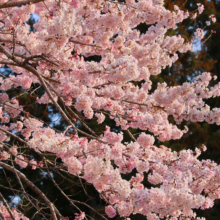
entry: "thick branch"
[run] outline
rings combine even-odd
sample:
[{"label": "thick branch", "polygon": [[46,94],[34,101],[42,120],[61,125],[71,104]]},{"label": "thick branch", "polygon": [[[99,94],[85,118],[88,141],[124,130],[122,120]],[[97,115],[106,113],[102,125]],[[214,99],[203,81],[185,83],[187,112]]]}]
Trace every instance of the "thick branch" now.
[{"label": "thick branch", "polygon": [[17,63],[8,61],[0,61],[0,64],[7,65],[15,66],[19,66]]},{"label": "thick branch", "polygon": [[[0,38],[0,42],[7,43],[12,43],[13,45],[13,41],[12,40]],[[25,47],[25,45],[18,41],[15,41],[15,43],[24,47]]]},{"label": "thick branch", "polygon": [[0,212],[0,218],[1,216],[3,220],[7,220],[6,219],[3,214],[4,213]]},{"label": "thick branch", "polygon": [[135,142],[137,141],[134,137],[133,135],[129,130],[128,128],[127,131],[127,132],[131,139]]},{"label": "thick branch", "polygon": [[0,5],[0,9],[3,8],[8,8],[12,7],[21,6],[29,4],[29,5],[32,4],[37,3],[42,1],[44,0],[23,0],[25,1],[11,2],[7,2]]}]

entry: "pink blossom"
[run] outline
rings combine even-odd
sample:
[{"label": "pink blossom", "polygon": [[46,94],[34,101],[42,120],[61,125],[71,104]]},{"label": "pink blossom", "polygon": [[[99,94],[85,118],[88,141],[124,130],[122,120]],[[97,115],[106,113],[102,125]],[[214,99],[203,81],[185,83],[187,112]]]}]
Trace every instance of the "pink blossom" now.
[{"label": "pink blossom", "polygon": [[140,145],[144,147],[147,147],[153,145],[155,140],[154,141],[154,137],[150,135],[143,133],[141,133],[138,138],[137,140]]},{"label": "pink blossom", "polygon": [[15,162],[16,163],[21,166],[21,167],[26,168],[28,164],[25,159],[22,155],[18,155],[17,157],[16,155]]},{"label": "pink blossom", "polygon": [[204,10],[204,5],[203,5],[200,3],[197,4],[199,13],[200,15]]},{"label": "pink blossom", "polygon": [[17,148],[18,147],[14,146],[10,148],[10,152],[14,155],[16,156],[18,152],[17,153]]},{"label": "pink blossom", "polygon": [[105,120],[105,116],[101,113],[95,113],[95,116],[99,119],[97,120],[98,124],[100,124]]},{"label": "pink blossom", "polygon": [[112,218],[116,216],[116,210],[111,206],[106,206],[105,209],[105,211],[109,218]]},{"label": "pink blossom", "polygon": [[37,166],[37,161],[33,159],[29,161],[30,164],[33,170],[35,170],[37,168],[36,164]]},{"label": "pink blossom", "polygon": [[200,39],[203,39],[205,35],[203,30],[199,28],[197,28],[195,34],[196,37]]}]

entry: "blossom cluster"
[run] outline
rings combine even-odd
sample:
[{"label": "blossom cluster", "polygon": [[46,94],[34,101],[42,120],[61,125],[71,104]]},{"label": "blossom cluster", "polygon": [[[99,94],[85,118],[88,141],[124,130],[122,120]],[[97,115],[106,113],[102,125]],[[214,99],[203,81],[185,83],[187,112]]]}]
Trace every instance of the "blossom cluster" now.
[{"label": "blossom cluster", "polygon": [[[58,134],[49,128],[39,128],[33,132],[33,138],[29,141],[29,145],[36,150],[45,151],[54,153],[61,158],[71,174],[76,175],[81,175],[87,182],[92,183],[99,192],[109,199],[110,206],[106,207],[106,212],[109,217],[114,217],[116,213],[125,217],[133,213],[139,213],[147,216],[152,215],[158,215],[161,219],[172,213],[172,216],[177,218],[182,216],[195,218],[196,214],[191,210],[200,208],[203,209],[211,208],[214,204],[214,200],[220,197],[219,181],[220,171],[220,166],[209,160],[204,160],[200,161],[197,159],[202,152],[198,149],[194,151],[190,150],[184,150],[178,153],[169,149],[162,145],[159,148],[154,145],[154,137],[144,133],[140,134],[136,142],[132,142],[123,144],[119,134],[119,138],[107,128],[102,138],[107,143],[101,143],[96,140],[89,141],[85,138],[73,137],[67,137],[62,134]],[[130,173],[136,168],[138,173],[129,180],[124,180],[119,173]],[[143,187],[144,173],[148,173],[148,181],[153,185],[158,186],[150,189]],[[116,167],[111,166],[113,161]],[[202,149],[206,150],[205,145]]]},{"label": "blossom cluster", "polygon": [[[173,220],[190,218],[197,219],[194,209],[207,209],[212,207],[216,199],[220,198],[220,166],[209,160],[197,160],[201,153],[199,149],[192,150],[172,151],[163,145],[155,146],[155,140],[162,142],[174,139],[180,139],[189,128],[182,130],[177,126],[184,121],[215,123],[220,126],[220,108],[211,109],[205,102],[206,99],[220,96],[220,82],[210,87],[210,82],[217,79],[207,72],[198,76],[194,81],[171,87],[164,83],[158,83],[157,88],[152,91],[152,82],[150,77],[160,74],[162,69],[172,65],[178,58],[178,53],[184,53],[193,49],[192,44],[179,35],[167,36],[168,29],[175,29],[176,25],[189,17],[190,13],[175,6],[172,12],[163,7],[163,0],[129,0],[124,3],[117,1],[95,0],[47,0],[46,4],[41,1],[16,7],[2,8],[0,18],[5,23],[0,32],[0,41],[4,42],[4,46],[0,45],[0,64],[7,64],[16,74],[4,78],[0,77],[0,117],[1,123],[0,142],[8,142],[12,134],[20,135],[29,147],[37,152],[48,152],[60,158],[70,174],[79,176],[93,185],[100,194],[109,204],[104,208],[109,218],[119,215],[126,218],[133,214],[142,214],[150,220],[167,219]],[[104,123],[107,116],[116,122],[122,131],[117,133],[107,126],[101,135],[82,133],[84,137],[77,135],[67,135],[50,127],[41,120],[28,115],[17,98],[8,96],[7,90],[21,87],[27,92],[32,91],[32,84],[38,83],[45,89],[45,93],[35,99],[38,104],[54,104],[65,119],[73,127],[74,120],[61,109],[71,108],[80,113],[87,119],[96,119],[98,124]],[[17,152],[17,148],[13,146],[8,151],[1,145],[0,160],[14,159],[15,163],[24,168],[30,165],[34,169],[42,165],[33,159],[29,160]],[[140,129],[142,133],[135,139],[132,135],[132,141],[124,143],[123,131],[130,128]],[[39,15],[39,21],[34,24],[35,31],[31,33],[26,21],[33,12]],[[149,27],[146,33],[140,33],[136,26],[145,22]],[[84,58],[95,55],[102,57],[100,62],[88,61]],[[200,39],[204,38],[204,31],[198,28],[194,35]],[[124,179],[122,174],[131,174],[135,169],[137,173],[130,180]],[[144,186],[144,177],[153,185],[150,189]],[[199,15],[204,9],[203,5],[198,4]],[[83,212],[74,219],[85,219]],[[175,124],[169,121],[170,116],[174,118]],[[215,18],[211,15],[210,19],[214,22]],[[64,104],[60,107],[58,100]]]}]

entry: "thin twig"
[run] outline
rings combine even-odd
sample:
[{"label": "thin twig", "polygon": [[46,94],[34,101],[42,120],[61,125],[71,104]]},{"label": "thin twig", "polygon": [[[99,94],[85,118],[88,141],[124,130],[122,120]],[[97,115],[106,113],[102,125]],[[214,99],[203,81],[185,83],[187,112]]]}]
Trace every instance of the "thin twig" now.
[{"label": "thin twig", "polygon": [[1,193],[0,191],[0,198],[3,202],[10,215],[13,220],[15,220],[15,218],[9,206],[8,205],[8,204],[5,199]]},{"label": "thin twig", "polygon": [[97,45],[91,44],[89,44],[81,42],[71,39],[70,38],[69,42],[72,42],[76,44],[81,44],[82,45],[94,47],[100,48],[102,47]]},{"label": "thin twig", "polygon": [[23,181],[39,196],[45,201],[49,208],[52,216],[53,220],[57,220],[56,213],[60,218],[64,219],[63,217],[50,201],[41,190],[30,181],[25,175],[15,168],[11,166],[0,161],[0,166],[7,170],[11,171],[13,173],[18,175],[22,181]]}]

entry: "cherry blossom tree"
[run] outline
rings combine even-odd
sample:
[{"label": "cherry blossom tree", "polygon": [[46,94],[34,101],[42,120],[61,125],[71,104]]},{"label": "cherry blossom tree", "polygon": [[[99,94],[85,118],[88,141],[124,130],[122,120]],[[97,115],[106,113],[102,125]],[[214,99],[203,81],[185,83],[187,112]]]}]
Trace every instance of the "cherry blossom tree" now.
[{"label": "cherry blossom tree", "polygon": [[[0,167],[16,176],[21,192],[35,209],[37,215],[42,215],[44,219],[65,219],[65,217],[40,189],[24,175],[23,170],[28,167],[41,170],[49,176],[55,186],[76,210],[75,219],[95,219],[78,207],[79,204],[90,209],[95,215],[103,219],[113,218],[117,215],[128,220],[130,215],[141,214],[149,220],[169,219],[174,220],[203,220],[195,215],[194,209],[208,209],[214,205],[214,201],[220,197],[220,166],[211,160],[198,160],[200,153],[206,150],[206,146],[193,150],[172,151],[161,142],[182,138],[189,128],[181,129],[179,125],[184,121],[215,123],[220,125],[220,108],[211,109],[204,101],[210,98],[220,96],[220,82],[210,87],[209,82],[217,78],[206,72],[197,77],[193,82],[186,82],[182,85],[170,87],[165,83],[158,83],[157,88],[152,90],[152,77],[161,73],[162,69],[173,64],[178,58],[178,54],[193,50],[194,41],[201,42],[205,35],[204,29],[196,29],[193,42],[184,40],[180,35],[167,36],[167,31],[174,28],[185,19],[193,19],[205,9],[200,3],[196,11],[189,12],[177,6],[171,11],[163,7],[163,0],[128,0],[124,2],[107,0],[28,0],[14,1],[0,0],[0,64],[11,68],[16,74],[1,77],[0,112],[1,121],[0,130]],[[43,88],[45,93],[36,97],[35,103],[53,105],[67,125],[63,131],[57,130],[41,119],[25,111],[24,107],[16,97],[8,95],[7,90],[22,87],[25,93],[37,94],[33,84],[38,84]],[[98,211],[84,201],[72,200],[53,178],[53,170],[62,173],[68,173],[70,178],[75,175],[79,180],[93,185],[106,205],[104,214]],[[0,215],[2,219],[28,219],[18,210],[11,208],[1,193]],[[100,134],[96,133],[85,120],[96,120],[98,124],[104,124],[107,117],[113,120],[121,131],[117,132],[108,127]],[[26,22],[33,13],[39,14],[39,21],[34,25],[35,31],[31,31]],[[141,34],[136,27],[143,22],[149,27],[145,34]],[[86,57],[101,56],[100,62],[86,61]],[[26,153],[27,149],[32,150],[41,160],[37,159]],[[122,141],[125,134],[129,134],[130,142]],[[215,17],[211,14],[208,23],[215,22]],[[136,134],[132,133],[130,129],[138,129],[142,132]],[[80,130],[76,123],[83,125],[86,131]],[[143,181],[148,181],[151,186],[147,187]],[[126,174],[133,174],[130,179],[126,178]],[[50,212],[45,216],[44,209]],[[30,189],[36,196],[29,194]],[[10,185],[11,191],[16,190]]]}]

